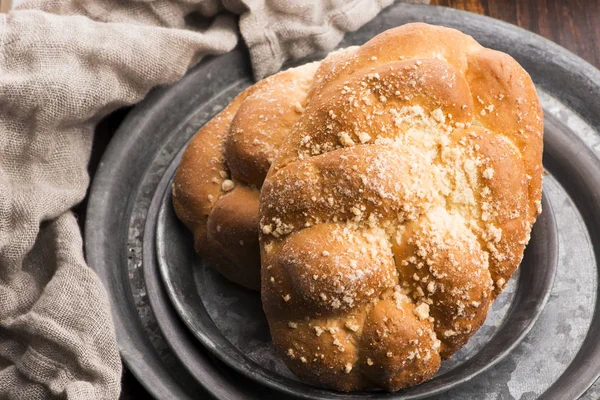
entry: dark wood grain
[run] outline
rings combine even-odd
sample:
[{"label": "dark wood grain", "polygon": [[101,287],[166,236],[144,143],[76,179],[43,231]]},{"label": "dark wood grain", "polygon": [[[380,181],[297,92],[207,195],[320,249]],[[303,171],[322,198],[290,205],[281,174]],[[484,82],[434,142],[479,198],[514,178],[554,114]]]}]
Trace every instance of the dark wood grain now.
[{"label": "dark wood grain", "polygon": [[[557,43],[586,60],[596,67],[600,69],[600,0],[431,0],[431,4],[450,7],[489,16],[521,27],[538,34]],[[90,167],[90,173],[93,177],[99,159],[107,144],[126,114],[124,111],[119,111],[103,121],[98,127],[96,134]],[[121,400],[150,399],[149,395],[132,374],[125,369],[123,377],[123,384]],[[85,201],[76,210],[81,216],[85,210]]]},{"label": "dark wood grain", "polygon": [[600,69],[600,0],[431,0],[431,4],[446,6],[482,14],[514,24],[536,33],[557,43],[578,55]]}]

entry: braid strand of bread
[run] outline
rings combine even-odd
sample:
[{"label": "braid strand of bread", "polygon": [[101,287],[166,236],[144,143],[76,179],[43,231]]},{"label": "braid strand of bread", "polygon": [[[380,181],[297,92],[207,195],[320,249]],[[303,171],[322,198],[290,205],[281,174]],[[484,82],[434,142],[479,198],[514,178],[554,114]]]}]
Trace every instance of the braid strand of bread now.
[{"label": "braid strand of bread", "polygon": [[312,63],[284,71],[259,82],[240,93],[226,108],[198,131],[187,147],[177,170],[172,188],[174,209],[180,220],[194,233],[194,249],[208,261],[210,265],[230,280],[251,289],[258,290],[260,286],[260,260],[258,238],[258,212],[259,192],[267,172],[284,137],[305,110],[307,92],[313,80],[318,63]]}]

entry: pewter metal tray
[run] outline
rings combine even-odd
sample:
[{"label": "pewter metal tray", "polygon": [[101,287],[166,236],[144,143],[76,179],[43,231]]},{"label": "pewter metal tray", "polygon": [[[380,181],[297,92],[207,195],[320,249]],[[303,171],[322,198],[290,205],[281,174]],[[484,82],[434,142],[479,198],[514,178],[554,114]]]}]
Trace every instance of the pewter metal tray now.
[{"label": "pewter metal tray", "polygon": [[[535,35],[507,24],[484,17],[445,8],[419,5],[398,4],[387,9],[374,20],[355,33],[348,34],[340,46],[363,43],[381,31],[411,21],[422,21],[454,27],[474,36],[481,44],[510,53],[528,70],[539,90],[546,117],[544,164],[548,172],[544,182],[545,198],[552,207],[558,234],[557,248],[559,256],[556,279],[546,306],[528,335],[498,364],[436,398],[452,399],[471,398],[567,399],[600,397],[600,384],[593,385],[600,373],[600,321],[597,259],[600,253],[600,72],[562,48]],[[155,248],[159,208],[169,179],[168,172],[178,154],[198,128],[225,106],[232,96],[251,83],[251,75],[245,50],[239,49],[229,54],[207,60],[192,70],[178,83],[154,91],[132,111],[109,146],[94,180],[89,200],[85,237],[88,262],[98,273],[109,293],[121,354],[128,366],[156,398],[204,398],[208,393],[223,399],[282,398],[281,392],[249,379],[210,355],[216,350],[207,351],[187,328],[174,309],[162,284]]]}]

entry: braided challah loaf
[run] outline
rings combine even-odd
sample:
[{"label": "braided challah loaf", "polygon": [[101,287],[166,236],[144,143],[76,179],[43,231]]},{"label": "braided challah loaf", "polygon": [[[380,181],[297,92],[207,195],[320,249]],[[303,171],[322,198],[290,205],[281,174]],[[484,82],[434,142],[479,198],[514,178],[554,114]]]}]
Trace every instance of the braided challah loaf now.
[{"label": "braided challah loaf", "polygon": [[262,268],[262,299],[274,344],[290,368],[297,376],[312,383],[344,391],[379,387],[390,391],[417,384],[434,376],[442,360],[461,348],[484,322],[490,304],[502,290],[520,262],[535,219],[541,211],[542,145],[543,120],[540,104],[530,77],[509,55],[482,47],[470,37],[456,30],[422,24],[410,24],[382,33],[362,46],[320,66],[305,111],[286,137],[262,188],[259,213]]},{"label": "braided challah loaf", "polygon": [[306,104],[306,95],[319,63],[313,63],[282,72],[257,83],[238,95],[228,107],[199,130],[186,149],[175,177],[172,190],[174,207],[177,215],[193,233],[196,251],[208,260],[209,264],[229,279],[249,288],[258,290],[260,286],[260,257],[258,241],[258,211],[259,191],[272,161],[285,135],[299,118]]}]

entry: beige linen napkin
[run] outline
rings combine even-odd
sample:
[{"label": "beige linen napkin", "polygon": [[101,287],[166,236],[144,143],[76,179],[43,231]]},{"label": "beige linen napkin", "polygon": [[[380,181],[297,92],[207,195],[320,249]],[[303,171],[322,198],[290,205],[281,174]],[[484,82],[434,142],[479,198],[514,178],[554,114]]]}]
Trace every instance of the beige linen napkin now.
[{"label": "beige linen napkin", "polygon": [[0,14],[0,398],[25,400],[53,398],[80,399],[116,399],[120,391],[121,365],[110,314],[109,301],[95,273],[87,266],[82,253],[82,239],[75,217],[69,210],[84,198],[89,182],[87,168],[95,124],[104,116],[119,107],[136,103],[153,87],[174,82],[205,55],[229,52],[238,42],[238,28],[250,51],[257,78],[277,71],[286,59],[303,56],[318,50],[328,50],[337,44],[345,31],[357,29],[393,0],[183,0],[179,1],[149,0],[28,0],[10,14]]}]

